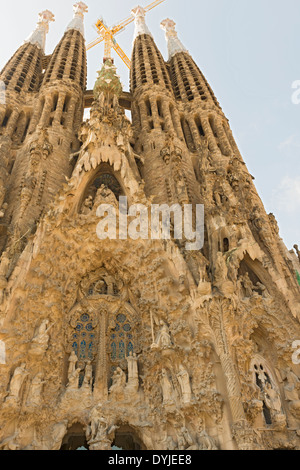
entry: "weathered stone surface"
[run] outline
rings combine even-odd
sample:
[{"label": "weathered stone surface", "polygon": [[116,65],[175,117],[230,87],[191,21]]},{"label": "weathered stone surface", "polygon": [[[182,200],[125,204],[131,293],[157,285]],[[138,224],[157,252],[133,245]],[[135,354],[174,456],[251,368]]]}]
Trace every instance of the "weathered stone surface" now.
[{"label": "weathered stone surface", "polygon": [[[299,250],[289,252],[280,238],[275,216],[266,213],[234,140],[228,123],[210,87],[189,54],[177,39],[173,22],[167,21],[173,30],[166,36],[177,43],[171,47],[170,61],[166,64],[147,30],[140,23],[134,45],[131,75],[132,123],[120,105],[121,87],[113,64],[107,61],[99,74],[89,120],[82,122],[86,71],[84,43],[80,28],[69,27],[58,47],[48,59],[43,81],[31,96],[9,90],[7,104],[0,107],[0,201],[1,205],[0,320],[1,357],[0,362],[0,448],[10,450],[72,449],[83,446],[92,450],[108,450],[114,445],[127,449],[179,450],[256,449],[300,449],[300,365],[293,362],[293,342],[300,339],[300,292],[296,272],[300,273]],[[118,212],[118,196],[127,196],[129,205],[141,204],[150,209],[152,203],[170,204],[205,204],[205,241],[201,251],[186,251],[184,240],[98,239],[96,231],[99,220],[97,209],[100,204],[109,204]],[[13,134],[20,113],[29,107],[32,111],[30,122]],[[85,7],[80,1],[75,10],[77,27]],[[19,115],[7,112],[15,105]],[[2,73],[8,73],[12,59]]]}]

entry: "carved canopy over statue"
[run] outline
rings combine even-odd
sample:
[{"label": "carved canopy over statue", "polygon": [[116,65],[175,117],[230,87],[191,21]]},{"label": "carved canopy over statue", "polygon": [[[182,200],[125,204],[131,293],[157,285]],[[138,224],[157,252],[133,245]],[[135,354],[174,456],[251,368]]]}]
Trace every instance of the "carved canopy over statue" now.
[{"label": "carved canopy over statue", "polygon": [[103,267],[91,273],[82,280],[80,284],[80,297],[87,297],[96,299],[103,295],[114,296],[118,296],[124,284],[122,280],[109,272],[105,267]]}]

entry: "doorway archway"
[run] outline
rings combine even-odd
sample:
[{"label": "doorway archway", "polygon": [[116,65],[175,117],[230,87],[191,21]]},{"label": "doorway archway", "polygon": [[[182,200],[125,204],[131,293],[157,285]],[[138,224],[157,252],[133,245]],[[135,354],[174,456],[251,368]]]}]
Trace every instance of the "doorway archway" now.
[{"label": "doorway archway", "polygon": [[61,448],[60,450],[65,451],[70,450],[74,451],[75,450],[89,450],[89,447],[86,438],[85,431],[83,425],[79,423],[76,423],[72,425],[63,439],[62,443]]},{"label": "doorway archway", "polygon": [[115,438],[112,444],[112,449],[125,450],[146,450],[145,446],[141,440],[137,435],[134,429],[127,425],[121,425],[115,434]]}]

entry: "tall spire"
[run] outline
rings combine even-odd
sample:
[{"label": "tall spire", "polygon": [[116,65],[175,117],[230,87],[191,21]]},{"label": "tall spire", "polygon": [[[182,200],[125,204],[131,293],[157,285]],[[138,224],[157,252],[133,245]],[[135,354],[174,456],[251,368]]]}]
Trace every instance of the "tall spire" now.
[{"label": "tall spire", "polygon": [[88,13],[88,8],[86,4],[80,1],[75,4],[74,4],[73,8],[74,12],[74,16],[72,20],[69,24],[66,30],[67,31],[71,30],[75,30],[79,31],[84,37],[84,13]]},{"label": "tall spire", "polygon": [[119,75],[117,75],[116,71],[116,67],[113,63],[111,59],[105,60],[105,62],[100,71],[98,71],[98,76],[94,88],[94,95],[95,99],[98,99],[102,92],[106,93],[110,93],[120,96],[122,92],[122,86]]},{"label": "tall spire", "polygon": [[36,45],[42,49],[44,52],[45,50],[46,36],[49,31],[49,23],[54,20],[55,22],[53,13],[48,10],[45,10],[39,14],[39,17],[36,28],[31,34],[25,41],[25,43],[30,43]]},{"label": "tall spire", "polygon": [[178,34],[175,30],[176,23],[172,20],[171,19],[167,19],[161,22],[161,27],[166,33],[166,38],[168,46],[169,60],[177,53],[180,52],[188,52],[187,50],[179,39]]},{"label": "tall spire", "polygon": [[151,33],[146,24],[145,19],[146,12],[144,8],[140,6],[136,6],[131,12],[131,13],[135,18],[135,28],[134,39],[135,39],[139,36],[145,34],[152,36]]}]

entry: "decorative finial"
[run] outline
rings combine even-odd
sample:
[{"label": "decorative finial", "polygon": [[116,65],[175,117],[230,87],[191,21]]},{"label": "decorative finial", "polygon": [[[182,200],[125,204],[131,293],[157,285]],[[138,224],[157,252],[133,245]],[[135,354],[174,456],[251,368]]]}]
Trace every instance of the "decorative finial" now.
[{"label": "decorative finial", "polygon": [[131,12],[131,13],[135,18],[135,30],[134,39],[143,34],[151,35],[152,36],[150,31],[147,26],[145,20],[146,12],[144,8],[140,6],[136,6]]},{"label": "decorative finial", "polygon": [[74,14],[82,17],[83,19],[84,17],[84,13],[87,13],[88,11],[88,6],[84,3],[80,1],[73,5]]},{"label": "decorative finial", "polygon": [[165,20],[161,22],[161,27],[166,33],[166,38],[168,45],[169,57],[169,61],[176,53],[181,52],[188,52],[181,42],[178,37],[178,34],[175,29],[176,24],[173,20],[169,19]]},{"label": "decorative finial", "polygon": [[41,48],[45,52],[46,35],[49,31],[49,23],[55,21],[54,17],[55,18],[53,13],[48,10],[46,10],[38,14],[39,15],[38,20],[36,28],[25,42],[25,43],[29,43],[34,44]]},{"label": "decorative finial", "polygon": [[70,30],[74,29],[78,31],[84,36],[84,24],[83,22],[84,18],[84,14],[88,12],[88,6],[84,3],[80,1],[73,5],[74,16],[67,28],[67,31]]},{"label": "decorative finial", "polygon": [[102,69],[98,72],[98,76],[94,88],[94,96],[96,100],[97,100],[102,92],[107,93],[111,93],[119,97],[122,92],[122,85],[120,81],[120,77],[116,74],[116,67],[111,60],[112,59],[107,59],[102,67]]}]

